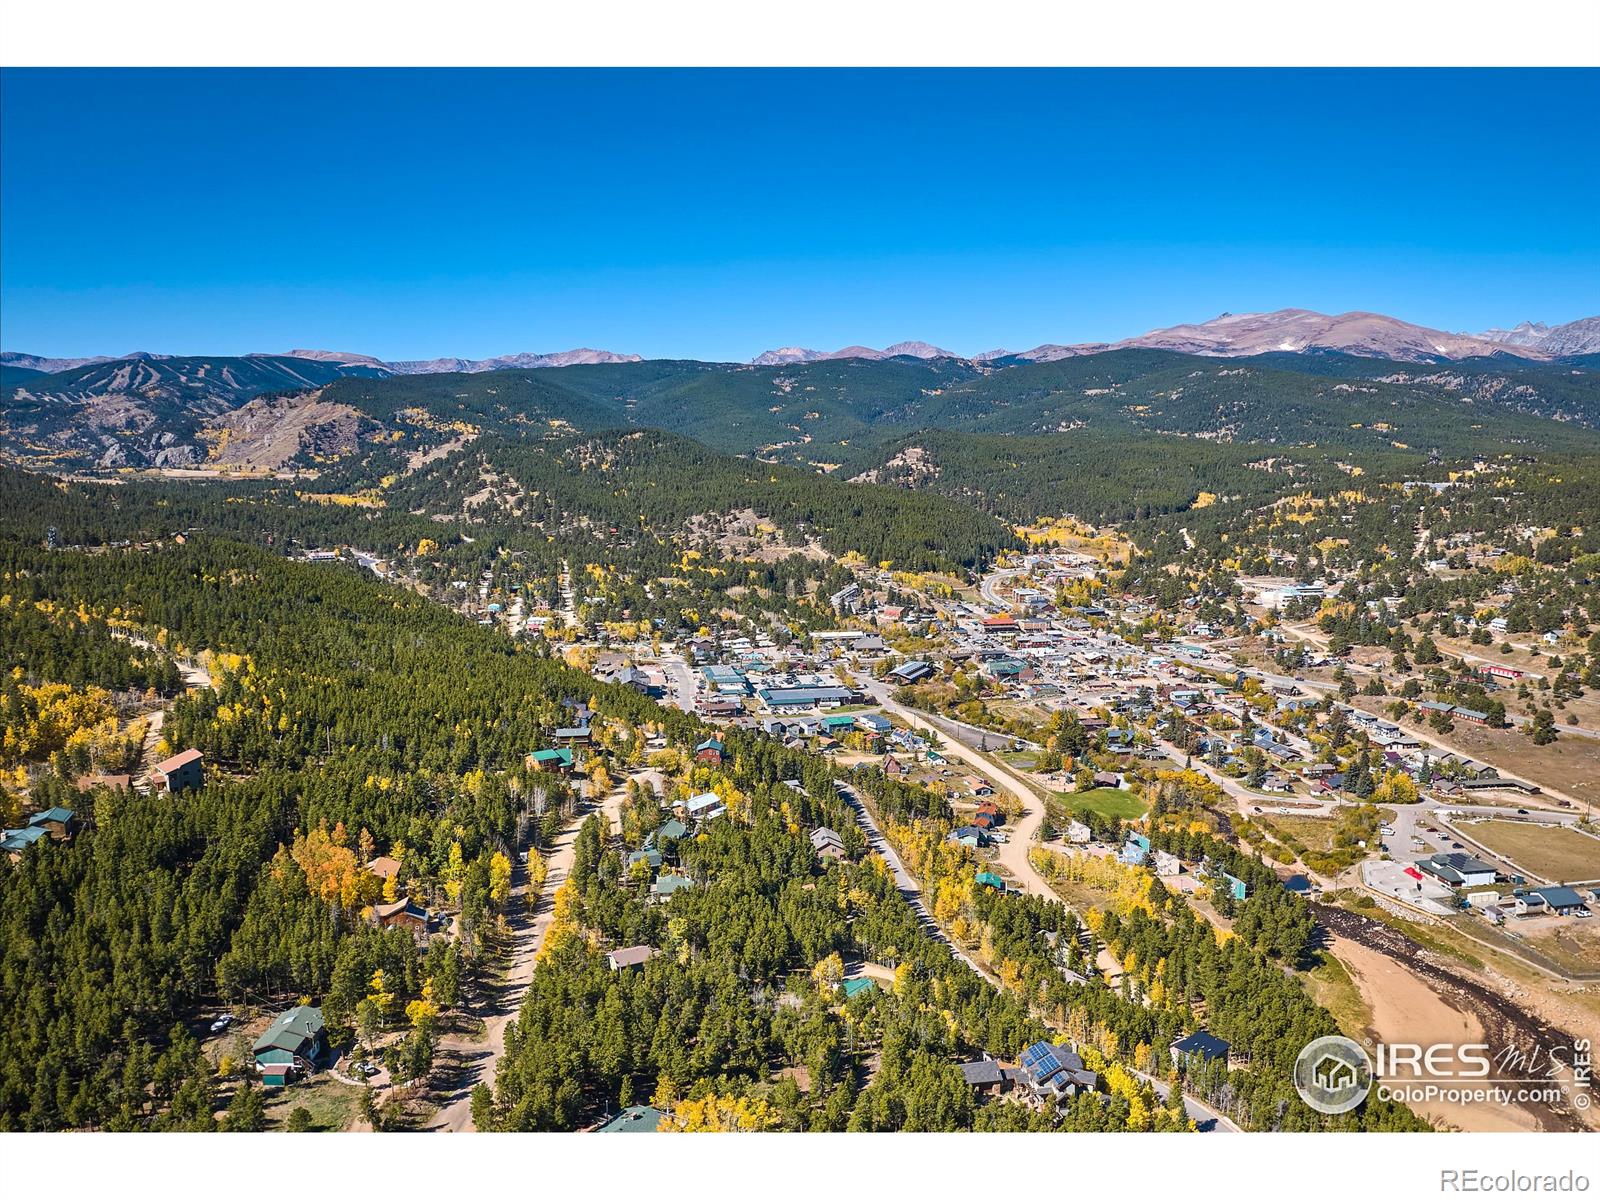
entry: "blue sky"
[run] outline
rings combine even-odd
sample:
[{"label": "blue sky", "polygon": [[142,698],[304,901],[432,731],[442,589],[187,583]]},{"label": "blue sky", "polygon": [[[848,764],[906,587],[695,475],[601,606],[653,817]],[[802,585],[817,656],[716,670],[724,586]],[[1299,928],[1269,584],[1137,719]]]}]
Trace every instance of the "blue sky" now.
[{"label": "blue sky", "polygon": [[1535,318],[1559,322],[1600,312],[1600,71],[1356,71],[25,71],[0,74],[0,340],[5,348],[54,355],[152,351],[226,353],[320,347],[401,358],[544,351],[586,345],[657,356],[745,359],[768,347],[927,340],[959,352],[1116,338],[1221,312],[1290,307],[1373,310],[1456,331]]}]

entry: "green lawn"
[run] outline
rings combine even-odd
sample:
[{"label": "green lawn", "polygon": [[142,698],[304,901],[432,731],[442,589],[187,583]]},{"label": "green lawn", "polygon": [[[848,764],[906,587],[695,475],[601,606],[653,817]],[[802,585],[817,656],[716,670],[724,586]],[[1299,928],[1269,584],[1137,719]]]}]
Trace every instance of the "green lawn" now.
[{"label": "green lawn", "polygon": [[1113,788],[1101,787],[1082,792],[1055,793],[1072,813],[1094,812],[1105,816],[1126,819],[1134,819],[1144,816],[1148,806],[1141,800],[1136,792]]}]

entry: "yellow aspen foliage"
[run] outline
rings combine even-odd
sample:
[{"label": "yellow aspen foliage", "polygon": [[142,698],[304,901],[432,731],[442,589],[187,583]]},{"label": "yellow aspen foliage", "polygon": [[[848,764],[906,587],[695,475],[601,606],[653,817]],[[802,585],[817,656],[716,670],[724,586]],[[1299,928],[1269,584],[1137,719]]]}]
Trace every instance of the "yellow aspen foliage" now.
[{"label": "yellow aspen foliage", "polygon": [[839,952],[834,952],[818,962],[812,969],[812,980],[820,992],[831,995],[841,984],[843,977],[843,963]]},{"label": "yellow aspen foliage", "polygon": [[530,906],[535,905],[542,892],[548,873],[548,868],[545,860],[536,848],[530,847],[527,853],[526,864],[529,879],[528,902]]},{"label": "yellow aspen foliage", "polygon": [[428,1022],[438,1017],[440,1010],[433,998],[432,980],[428,979],[424,983],[421,996],[406,1005],[406,1014],[409,1022],[414,1029],[420,1028]]},{"label": "yellow aspen foliage", "polygon": [[465,874],[464,858],[459,842],[452,842],[446,867],[443,873],[447,898],[454,904],[459,898]]},{"label": "yellow aspen foliage", "polygon": [[511,888],[511,862],[505,854],[496,851],[491,858],[489,866],[490,879],[489,892],[491,902],[502,909],[509,901]]},{"label": "yellow aspen foliage", "polygon": [[760,1132],[776,1128],[780,1118],[763,1099],[723,1097],[712,1094],[698,1100],[681,1100],[674,1106],[662,1129],[668,1132]]}]

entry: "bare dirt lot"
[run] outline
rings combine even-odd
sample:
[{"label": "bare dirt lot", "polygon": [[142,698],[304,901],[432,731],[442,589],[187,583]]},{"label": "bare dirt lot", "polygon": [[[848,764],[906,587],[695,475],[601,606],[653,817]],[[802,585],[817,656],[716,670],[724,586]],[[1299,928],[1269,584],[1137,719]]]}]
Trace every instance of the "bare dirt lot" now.
[{"label": "bare dirt lot", "polygon": [[[1550,1023],[1524,1003],[1513,1003],[1472,976],[1462,965],[1418,944],[1397,929],[1375,919],[1331,905],[1314,904],[1315,916],[1330,935],[1330,948],[1349,973],[1369,1013],[1374,1039],[1411,1042],[1476,1040],[1493,1047],[1492,1054],[1513,1048],[1526,1053],[1530,1047],[1572,1046],[1575,1034]],[[1580,1130],[1587,1127],[1584,1117],[1567,1104],[1536,1101],[1512,1107],[1491,1107],[1479,1104],[1420,1108],[1421,1113],[1444,1125],[1473,1130],[1535,1129]]]},{"label": "bare dirt lot", "polygon": [[1493,852],[1506,858],[1541,879],[1556,883],[1565,883],[1600,879],[1600,839],[1571,828],[1540,825],[1527,822],[1490,820],[1462,825],[1463,831]]}]

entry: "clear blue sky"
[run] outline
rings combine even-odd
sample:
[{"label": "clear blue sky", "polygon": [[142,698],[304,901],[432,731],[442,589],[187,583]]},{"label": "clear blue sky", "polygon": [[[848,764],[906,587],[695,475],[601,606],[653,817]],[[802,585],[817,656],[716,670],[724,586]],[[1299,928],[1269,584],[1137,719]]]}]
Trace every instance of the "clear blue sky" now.
[{"label": "clear blue sky", "polygon": [[319,347],[406,358],[595,346],[656,356],[744,359],[768,347],[925,339],[958,351],[1116,338],[1219,313],[1296,306],[1332,311],[1366,308],[1457,331],[1533,318],[1559,322],[1600,312],[1600,72],[1416,71],[332,72],[6,71],[0,81],[0,333],[4,348],[53,355],[152,351],[228,353]]}]

